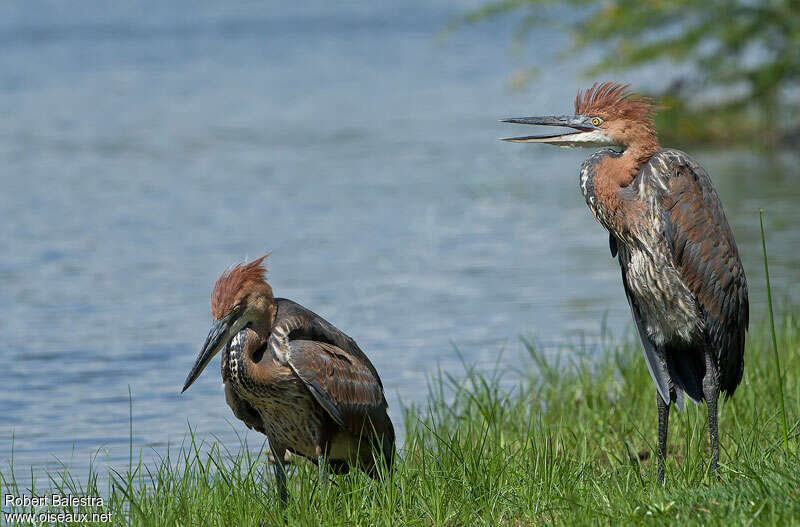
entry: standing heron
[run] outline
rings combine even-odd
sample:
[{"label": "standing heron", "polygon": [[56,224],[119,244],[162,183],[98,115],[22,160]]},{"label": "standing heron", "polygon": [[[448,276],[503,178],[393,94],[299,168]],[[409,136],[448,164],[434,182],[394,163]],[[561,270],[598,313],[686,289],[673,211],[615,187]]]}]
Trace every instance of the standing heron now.
[{"label": "standing heron", "polygon": [[607,229],[612,257],[616,256],[621,267],[623,287],[639,334],[646,363],[657,389],[658,427],[658,481],[663,484],[669,410],[672,402],[682,409],[684,392],[695,402],[705,400],[708,410],[712,473],[716,473],[719,457],[717,406],[719,391],[731,397],[743,378],[744,346],[749,314],[747,283],[737,247],[716,192],[706,171],[684,152],[660,148],[652,119],[656,110],[650,99],[627,92],[628,86],[609,82],[595,85],[575,98],[575,115],[504,119],[509,123],[567,127],[574,130],[566,133],[509,138],[504,141],[576,147],[617,146],[619,151],[608,148],[593,153],[580,168],[580,186],[587,204],[599,223]]},{"label": "standing heron", "polygon": [[395,435],[393,425],[387,413],[387,405],[381,380],[375,368],[353,339],[342,332],[318,315],[290,300],[273,297],[272,289],[264,280],[265,268],[261,265],[266,255],[247,264],[237,266],[220,276],[213,290],[210,307],[215,322],[185,382],[183,391],[187,390],[217,353],[222,352],[221,369],[227,403],[235,415],[249,427],[266,435],[274,457],[275,474],[282,502],[287,500],[285,469],[283,462],[286,450],[307,457],[319,466],[320,485],[325,485],[326,465],[336,474],[348,472],[351,466],[357,466],[373,478],[378,474],[376,463],[391,466],[395,449]]}]

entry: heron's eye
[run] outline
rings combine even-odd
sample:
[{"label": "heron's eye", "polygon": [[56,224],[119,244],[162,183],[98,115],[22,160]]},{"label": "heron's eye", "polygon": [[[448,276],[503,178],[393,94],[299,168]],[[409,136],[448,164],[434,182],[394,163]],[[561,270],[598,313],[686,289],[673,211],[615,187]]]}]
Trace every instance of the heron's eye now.
[{"label": "heron's eye", "polygon": [[599,118],[595,117],[596,118],[592,118],[591,123],[594,126],[598,126],[600,125],[602,121]]},{"label": "heron's eye", "polygon": [[231,311],[232,314],[238,314],[241,310],[241,306],[242,305],[238,304],[234,306]]}]

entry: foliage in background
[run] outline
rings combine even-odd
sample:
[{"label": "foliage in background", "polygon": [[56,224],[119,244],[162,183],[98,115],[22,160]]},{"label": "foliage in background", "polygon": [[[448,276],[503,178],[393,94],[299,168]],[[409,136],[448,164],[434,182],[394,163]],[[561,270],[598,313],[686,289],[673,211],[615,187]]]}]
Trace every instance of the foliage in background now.
[{"label": "foliage in background", "polygon": [[600,58],[585,72],[592,78],[608,80],[609,72],[651,66],[676,73],[667,74],[665,91],[655,96],[670,109],[662,113],[657,124],[665,139],[683,142],[754,142],[772,144],[780,140],[800,143],[800,0],[607,0],[603,2],[584,0],[496,0],[464,16],[460,22],[473,23],[501,16],[519,16],[515,38],[519,44],[535,37],[536,28],[546,25],[565,28],[570,33],[574,45],[570,53],[599,50]]}]

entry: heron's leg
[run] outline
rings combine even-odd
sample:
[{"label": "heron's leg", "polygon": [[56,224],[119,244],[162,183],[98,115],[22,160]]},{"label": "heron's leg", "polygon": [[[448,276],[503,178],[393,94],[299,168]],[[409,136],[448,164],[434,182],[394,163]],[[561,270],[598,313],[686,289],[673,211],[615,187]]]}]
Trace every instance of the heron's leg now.
[{"label": "heron's leg", "polygon": [[718,427],[717,408],[717,404],[719,392],[719,374],[713,357],[711,353],[707,352],[705,357],[706,361],[706,371],[703,380],[703,390],[704,396],[708,409],[708,416],[711,456],[711,473],[716,474],[718,466],[719,456]]},{"label": "heron's leg", "polygon": [[324,450],[321,445],[317,445],[315,448],[316,453],[318,462],[319,478],[321,488],[325,488],[327,480],[325,466],[325,457]]},{"label": "heron's leg", "polygon": [[286,449],[283,447],[271,447],[272,452],[274,459],[273,461],[276,481],[279,492],[281,502],[284,508],[286,506],[288,501],[288,497],[286,481],[286,476],[284,462],[284,458]]},{"label": "heron's leg", "polygon": [[670,404],[664,401],[660,393],[656,390],[658,413],[658,447],[657,452],[658,474],[658,485],[664,485],[665,477],[665,463],[667,448],[667,440]]}]

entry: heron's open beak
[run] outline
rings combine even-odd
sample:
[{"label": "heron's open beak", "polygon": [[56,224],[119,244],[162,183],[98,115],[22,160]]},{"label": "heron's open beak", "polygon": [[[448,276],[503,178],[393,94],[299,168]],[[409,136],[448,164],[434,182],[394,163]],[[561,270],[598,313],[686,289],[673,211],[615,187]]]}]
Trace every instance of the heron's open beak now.
[{"label": "heron's open beak", "polygon": [[227,343],[231,334],[231,327],[236,317],[232,313],[221,319],[212,327],[202,348],[186,380],[181,393],[185,392],[199,376],[211,360]]},{"label": "heron's open beak", "polygon": [[610,146],[615,145],[614,141],[600,128],[591,124],[591,118],[579,115],[574,116],[555,116],[512,118],[500,120],[501,122],[519,124],[568,127],[577,131],[558,134],[535,135],[500,139],[504,141],[522,143],[543,143],[566,147],[587,147]]}]

